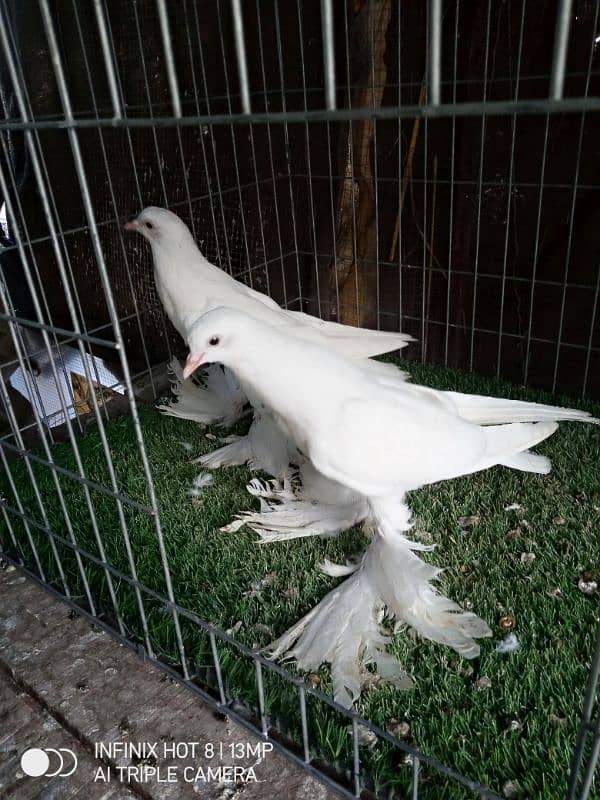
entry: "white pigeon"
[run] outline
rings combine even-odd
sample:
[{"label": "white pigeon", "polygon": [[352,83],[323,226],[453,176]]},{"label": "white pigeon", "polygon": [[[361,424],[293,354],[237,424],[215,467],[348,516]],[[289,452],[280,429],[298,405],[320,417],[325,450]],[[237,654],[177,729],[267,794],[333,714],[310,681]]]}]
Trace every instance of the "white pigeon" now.
[{"label": "white pigeon", "polygon": [[[196,322],[188,336],[190,350],[183,375],[188,376],[203,363],[224,363],[256,397],[267,397],[271,413],[318,472],[366,499],[376,534],[359,564],[343,567],[328,564],[329,574],[351,575],[273,645],[273,656],[294,657],[301,669],[313,670],[330,661],[336,701],[350,706],[360,693],[364,663],[375,662],[383,676],[404,680],[404,671],[393,668],[378,623],[383,609],[427,638],[451,647],[469,659],[480,654],[476,638],[492,635],[486,623],[437,592],[430,583],[441,571],[422,561],[413,551],[430,549],[407,539],[404,534],[411,528],[410,511],[405,501],[406,493],[427,484],[476,472],[499,464],[526,471],[548,473],[551,465],[547,458],[528,451],[557,430],[556,418],[595,422],[586,412],[437,391],[372,374],[317,343],[301,340],[234,309],[215,309]],[[494,417],[508,423],[512,406],[517,418],[546,420],[482,426],[481,421]]]},{"label": "white pigeon", "polygon": [[[186,342],[191,327],[198,318],[211,309],[221,306],[236,308],[275,327],[283,327],[296,337],[324,344],[347,358],[364,360],[364,369],[390,375],[391,380],[403,378],[403,373],[392,365],[366,360],[372,356],[404,348],[413,338],[405,334],[357,328],[319,319],[301,312],[284,310],[275,301],[239,282],[207,260],[199,250],[189,229],[177,215],[165,208],[147,207],[136,218],[125,225],[125,230],[139,232],[151,245],[156,286],[160,299],[171,322]],[[161,412],[207,424],[214,423],[229,425],[242,416],[246,395],[255,408],[255,418],[249,433],[246,437],[232,437],[227,446],[197,460],[206,467],[210,468],[247,463],[287,482],[290,474],[288,453],[290,446],[257,399],[249,395],[248,387],[240,385],[229,376],[221,377],[221,367],[212,367],[201,385],[179,379],[179,363],[175,360],[170,364],[177,404],[159,406]]]},{"label": "white pigeon", "polygon": [[406,334],[358,328],[320,319],[301,312],[284,310],[271,298],[241,283],[207,260],[200,251],[189,229],[177,215],[167,209],[156,207],[147,207],[133,220],[125,224],[125,230],[139,232],[151,244],[153,259],[155,281],[159,296],[169,318],[186,343],[189,331],[195,320],[211,309],[221,306],[236,308],[274,327],[284,326],[293,335],[311,341],[326,343],[337,352],[353,359],[370,357],[403,348],[414,339]]}]

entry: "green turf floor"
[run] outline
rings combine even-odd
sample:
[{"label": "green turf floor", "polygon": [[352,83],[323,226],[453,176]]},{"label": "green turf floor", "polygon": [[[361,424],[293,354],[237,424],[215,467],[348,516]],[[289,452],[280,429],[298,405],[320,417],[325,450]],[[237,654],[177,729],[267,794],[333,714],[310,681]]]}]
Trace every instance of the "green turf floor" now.
[{"label": "green turf floor", "polygon": [[[598,594],[584,594],[577,585],[582,572],[600,567],[600,427],[568,423],[538,449],[552,459],[554,467],[550,476],[529,475],[500,468],[423,489],[409,497],[417,522],[415,532],[438,546],[426,558],[446,569],[439,588],[462,605],[470,607],[490,624],[495,638],[483,641],[481,658],[467,663],[450,650],[400,631],[390,647],[416,681],[409,692],[379,685],[364,693],[357,710],[375,722],[398,732],[401,720],[406,741],[501,794],[507,781],[519,784],[523,796],[551,800],[563,797],[600,607]],[[216,447],[223,432],[162,415],[148,407],[141,410],[141,420],[156,487],[176,599],[179,604],[225,629],[234,629],[236,638],[249,646],[264,646],[310,609],[339,581],[317,570],[324,557],[340,563],[365,548],[366,540],[356,529],[330,540],[309,539],[259,546],[254,533],[221,534],[218,529],[255,502],[244,489],[251,473],[245,468],[221,469],[199,499],[188,496],[194,479],[202,470],[189,459]],[[106,426],[120,489],[131,498],[147,503],[146,484],[130,418],[119,418]],[[308,708],[314,754],[343,770],[352,762],[347,722],[310,698]],[[449,370],[404,363],[415,381],[445,389],[552,402],[549,396]],[[27,513],[63,536],[69,536],[53,480],[46,468],[33,464],[46,517],[41,512],[23,462],[12,465],[13,478]],[[143,512],[124,506],[140,581],[164,594],[164,581],[153,519]],[[380,789],[406,790],[411,770],[395,753],[382,744],[362,748],[363,767]],[[109,562],[126,573],[130,572],[115,501],[93,490],[90,494]],[[267,714],[292,737],[297,735],[300,723],[295,691],[276,676],[265,675]],[[79,485],[64,477],[59,479],[78,543],[97,556],[98,550],[86,500]],[[152,642],[160,658],[174,663],[177,653],[171,614],[159,600],[144,598]],[[255,701],[253,669],[226,646],[220,650],[229,693],[251,704]],[[213,680],[209,642],[193,624],[183,621],[183,636],[192,667],[209,683]],[[79,441],[86,477],[108,486],[109,481],[99,433],[92,430]],[[115,590],[128,635],[140,640],[142,627],[133,589],[116,579]],[[101,567],[88,562],[84,568],[100,609],[111,619],[106,577]],[[31,536],[38,547],[47,579],[59,587],[56,563],[45,534],[32,527]],[[426,798],[457,798],[471,796],[424,770]],[[71,550],[58,544],[71,592],[85,602],[81,578]],[[521,645],[517,652],[499,655],[494,647],[506,634],[499,621],[512,616]],[[26,562],[34,563],[21,521],[12,517],[12,527]],[[77,470],[70,444],[56,447],[52,456],[65,468]],[[1,490],[9,506],[17,503],[6,479]],[[330,690],[327,668],[315,678],[321,689]],[[600,406],[569,402],[600,415]],[[12,547],[6,526],[0,532],[6,548]]]}]

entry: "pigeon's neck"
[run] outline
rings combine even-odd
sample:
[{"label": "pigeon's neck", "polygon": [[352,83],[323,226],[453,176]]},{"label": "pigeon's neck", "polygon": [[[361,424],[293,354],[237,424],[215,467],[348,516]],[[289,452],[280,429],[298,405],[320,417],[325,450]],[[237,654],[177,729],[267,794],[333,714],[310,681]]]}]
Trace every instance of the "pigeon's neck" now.
[{"label": "pigeon's neck", "polygon": [[[299,340],[280,331],[274,336],[262,331],[249,333],[244,348],[228,366],[234,371],[242,384],[250,389],[250,393],[282,420],[298,446],[307,453],[308,443],[315,426],[315,420],[328,418],[330,413],[335,413],[335,409],[329,402],[333,388],[330,384],[339,370],[339,358],[323,348]],[[315,362],[324,368],[319,374],[319,385],[307,383],[307,377],[314,373]]]},{"label": "pigeon's neck", "polygon": [[190,264],[198,265],[206,261],[199,250],[191,237],[183,237],[179,239],[174,239],[164,243],[160,241],[152,244],[152,247],[155,266],[159,272],[167,272],[177,273],[183,268],[189,268]]},{"label": "pigeon's neck", "polygon": [[185,237],[168,246],[158,243],[152,246],[155,283],[162,303],[169,317],[182,337],[187,340],[187,333],[195,320],[206,311],[203,294],[199,289],[198,285],[206,276],[204,269],[209,270],[214,269],[201,253],[192,238]]}]

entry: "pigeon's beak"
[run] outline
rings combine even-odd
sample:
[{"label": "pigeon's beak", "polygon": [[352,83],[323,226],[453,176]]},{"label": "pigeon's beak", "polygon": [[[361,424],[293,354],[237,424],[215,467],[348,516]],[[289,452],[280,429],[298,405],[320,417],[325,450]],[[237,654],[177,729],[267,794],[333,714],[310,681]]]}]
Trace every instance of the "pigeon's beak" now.
[{"label": "pigeon's beak", "polygon": [[137,219],[138,218],[134,218],[125,223],[124,228],[127,231],[132,232],[136,232],[140,230],[140,225]]},{"label": "pigeon's beak", "polygon": [[190,352],[187,358],[186,363],[183,370],[183,376],[184,380],[191,376],[193,373],[203,362],[205,357],[205,353],[203,352],[198,355],[194,354]]}]

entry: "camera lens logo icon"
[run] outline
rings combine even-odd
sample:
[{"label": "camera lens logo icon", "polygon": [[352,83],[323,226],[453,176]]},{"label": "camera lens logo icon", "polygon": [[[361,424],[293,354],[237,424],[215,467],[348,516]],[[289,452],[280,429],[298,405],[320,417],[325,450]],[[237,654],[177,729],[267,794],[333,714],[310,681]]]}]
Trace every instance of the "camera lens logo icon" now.
[{"label": "camera lens logo icon", "polygon": [[[67,777],[73,774],[77,767],[78,762],[75,753],[71,750],[67,748],[61,748],[57,749],[51,748],[30,748],[23,753],[21,757],[21,768],[24,774],[31,777],[39,777],[43,776],[50,777]],[[52,756],[52,765],[50,756]]]}]

